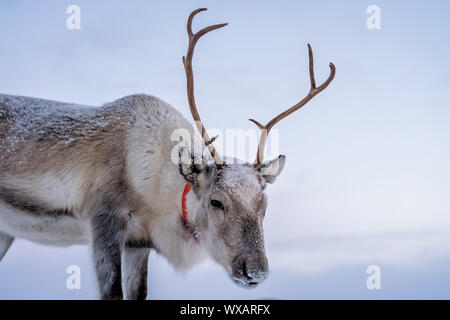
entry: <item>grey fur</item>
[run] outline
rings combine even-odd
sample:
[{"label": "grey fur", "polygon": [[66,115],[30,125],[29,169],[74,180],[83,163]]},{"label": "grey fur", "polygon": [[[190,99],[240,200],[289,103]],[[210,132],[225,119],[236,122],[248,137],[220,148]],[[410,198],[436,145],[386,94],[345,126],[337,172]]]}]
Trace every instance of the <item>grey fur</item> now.
[{"label": "grey fur", "polygon": [[97,276],[100,286],[100,294],[102,299],[123,299],[121,283],[121,254],[124,243],[125,222],[117,215],[117,206],[114,200],[106,197],[99,200],[101,204],[97,205],[92,221],[93,246],[94,252],[94,259]]},{"label": "grey fur", "polygon": [[35,215],[40,215],[56,217],[61,216],[71,216],[74,214],[66,208],[62,208],[50,209],[43,204],[36,200],[21,193],[17,190],[10,189],[0,186],[0,201],[3,201],[11,206],[24,211],[30,214]]},{"label": "grey fur", "polygon": [[125,290],[125,298],[131,300],[145,300],[147,296],[148,257],[150,250],[149,248],[130,248],[126,247],[123,252],[123,259],[124,263],[123,268],[123,278]]}]

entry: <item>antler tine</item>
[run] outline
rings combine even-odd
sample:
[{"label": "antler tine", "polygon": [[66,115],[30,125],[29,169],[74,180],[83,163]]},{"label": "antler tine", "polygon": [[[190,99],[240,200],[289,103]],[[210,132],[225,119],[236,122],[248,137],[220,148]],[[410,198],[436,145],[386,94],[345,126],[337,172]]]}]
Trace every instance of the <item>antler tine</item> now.
[{"label": "antler tine", "polygon": [[302,107],[307,103],[315,96],[326,88],[331,83],[334,78],[336,71],[336,69],[333,63],[329,63],[330,69],[330,74],[326,81],[316,88],[316,83],[314,73],[314,68],[313,55],[312,50],[310,44],[308,44],[309,68],[309,72],[311,88],[307,95],[299,102],[290,108],[285,111],[281,113],[264,125],[253,119],[248,119],[257,125],[261,132],[260,135],[260,140],[258,146],[257,154],[254,166],[257,170],[261,165],[263,160],[265,144],[270,130],[275,124],[284,118],[288,116]]},{"label": "antler tine", "polygon": [[220,156],[216,151],[212,143],[216,138],[211,139],[207,133],[199,114],[196,105],[194,93],[194,80],[192,64],[192,60],[195,46],[198,40],[204,35],[209,32],[223,27],[227,25],[227,23],[213,25],[206,27],[195,33],[192,32],[192,23],[195,16],[199,12],[207,10],[206,8],[200,8],[193,11],[189,16],[187,24],[187,31],[189,39],[187,54],[182,59],[186,74],[188,102],[189,102],[191,112],[197,128],[203,138],[208,149],[218,169],[221,169],[225,164]]}]

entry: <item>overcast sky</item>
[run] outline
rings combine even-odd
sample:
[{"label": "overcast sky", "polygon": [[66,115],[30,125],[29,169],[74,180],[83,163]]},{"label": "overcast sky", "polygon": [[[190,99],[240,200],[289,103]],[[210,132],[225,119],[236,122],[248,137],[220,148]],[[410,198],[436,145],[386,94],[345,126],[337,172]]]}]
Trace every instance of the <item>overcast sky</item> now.
[{"label": "overcast sky", "polygon": [[[299,101],[309,90],[306,43],[311,43],[315,54],[316,79],[319,83],[328,76],[330,60],[337,66],[334,83],[305,107],[279,124],[280,152],[287,155],[287,164],[281,177],[268,189],[269,205],[265,222],[266,245],[271,271],[269,279],[257,289],[247,290],[236,287],[219,267],[208,261],[185,275],[176,274],[162,257],[151,255],[149,270],[150,298],[450,298],[450,198],[450,59],[450,1],[213,1],[43,1],[1,0],[0,8],[0,92],[92,105],[100,105],[132,93],[145,93],[157,96],[171,104],[190,119],[185,91],[185,77],[181,59],[187,48],[185,24],[188,14],[197,7],[209,7],[196,18],[194,29],[216,23],[229,22],[227,27],[209,34],[199,42],[194,60],[197,102],[206,126],[222,130],[255,127],[247,119],[253,117],[263,122]],[[0,264],[0,298],[62,298],[67,299],[96,298],[95,280],[88,247],[52,248],[18,240]],[[80,265],[82,272],[82,290],[66,289],[67,265]],[[382,290],[368,290],[366,269],[370,264],[381,267]],[[71,3],[81,7],[81,30],[68,30],[66,9]],[[381,8],[381,30],[368,30],[366,8],[373,3]]]}]

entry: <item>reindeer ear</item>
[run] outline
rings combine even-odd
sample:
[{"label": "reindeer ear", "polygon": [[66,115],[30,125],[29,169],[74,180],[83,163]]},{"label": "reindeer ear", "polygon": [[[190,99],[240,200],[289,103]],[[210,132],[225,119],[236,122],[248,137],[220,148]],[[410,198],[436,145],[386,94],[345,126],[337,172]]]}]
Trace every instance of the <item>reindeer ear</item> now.
[{"label": "reindeer ear", "polygon": [[263,163],[259,169],[258,169],[262,176],[268,184],[269,183],[273,183],[282,171],[284,167],[286,158],[286,156],[282,155],[280,155],[280,156],[270,161]]}]

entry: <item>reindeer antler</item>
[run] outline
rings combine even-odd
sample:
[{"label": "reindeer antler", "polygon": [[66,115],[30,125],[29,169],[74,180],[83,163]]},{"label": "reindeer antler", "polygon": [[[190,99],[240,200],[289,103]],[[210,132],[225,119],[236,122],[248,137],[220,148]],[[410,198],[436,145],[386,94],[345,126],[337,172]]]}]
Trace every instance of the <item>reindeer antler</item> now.
[{"label": "reindeer antler", "polygon": [[253,119],[248,119],[257,125],[261,132],[260,135],[260,139],[258,147],[257,154],[254,166],[257,170],[261,165],[263,160],[264,154],[264,150],[269,132],[274,125],[281,120],[294,112],[299,109],[311,100],[315,96],[326,88],[332,81],[335,75],[336,69],[333,63],[329,63],[330,69],[330,75],[324,83],[317,88],[314,75],[313,54],[310,44],[308,44],[309,62],[309,66],[310,82],[311,86],[310,90],[306,96],[299,102],[290,108],[285,111],[281,113],[264,125]]},{"label": "reindeer antler", "polygon": [[200,12],[208,9],[205,8],[201,8],[193,11],[189,16],[187,24],[187,30],[189,41],[187,53],[182,59],[185,69],[187,84],[187,94],[191,112],[197,128],[203,138],[208,149],[215,162],[217,168],[221,169],[225,164],[218,153],[215,149],[212,143],[216,137],[211,139],[207,133],[198,113],[195,101],[194,90],[194,79],[192,65],[192,60],[195,46],[198,40],[204,35],[209,32],[223,27],[227,25],[227,23],[219,24],[206,27],[195,33],[192,32],[192,22],[195,15]]}]

